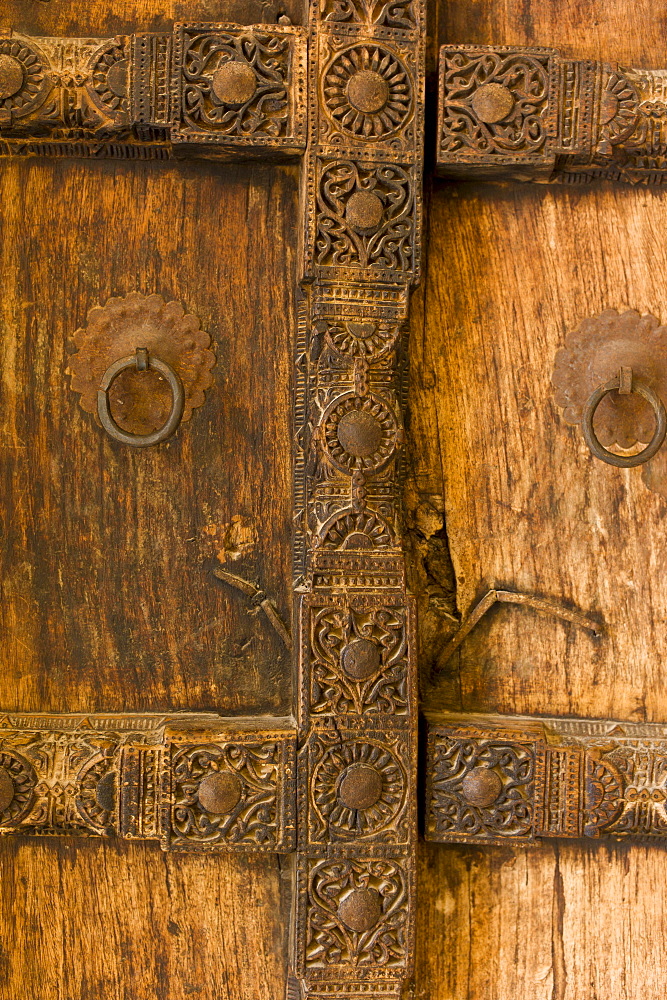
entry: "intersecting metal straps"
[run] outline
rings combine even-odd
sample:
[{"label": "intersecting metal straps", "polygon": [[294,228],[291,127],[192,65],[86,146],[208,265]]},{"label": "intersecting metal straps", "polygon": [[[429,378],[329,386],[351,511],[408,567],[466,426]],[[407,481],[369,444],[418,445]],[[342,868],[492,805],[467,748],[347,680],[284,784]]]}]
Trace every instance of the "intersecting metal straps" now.
[{"label": "intersecting metal straps", "polygon": [[460,177],[507,177],[523,180],[553,180],[578,184],[601,178],[636,183],[663,184],[667,179],[667,71],[626,68],[615,65],[564,58],[556,51],[540,47],[443,46],[440,52],[437,166],[442,174]]}]

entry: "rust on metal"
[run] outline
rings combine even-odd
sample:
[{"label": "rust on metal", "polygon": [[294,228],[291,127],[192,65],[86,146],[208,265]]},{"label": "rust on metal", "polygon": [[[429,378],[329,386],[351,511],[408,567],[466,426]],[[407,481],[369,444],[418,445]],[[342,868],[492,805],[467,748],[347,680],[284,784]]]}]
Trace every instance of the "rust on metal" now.
[{"label": "rust on metal", "polygon": [[426,838],[431,841],[473,843],[536,843],[541,838],[635,838],[664,843],[667,836],[666,725],[592,720],[440,713],[427,716],[426,799]]}]

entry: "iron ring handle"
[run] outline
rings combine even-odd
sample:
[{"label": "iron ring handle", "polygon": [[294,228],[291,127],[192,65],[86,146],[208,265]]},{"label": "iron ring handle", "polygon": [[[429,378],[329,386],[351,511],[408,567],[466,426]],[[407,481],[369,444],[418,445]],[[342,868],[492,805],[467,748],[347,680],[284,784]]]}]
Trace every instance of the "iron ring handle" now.
[{"label": "iron ring handle", "polygon": [[[125,357],[113,363],[103,375],[97,395],[98,415],[104,428],[110,436],[121,443],[134,447],[146,447],[158,444],[167,439],[177,430],[183,416],[185,397],[183,385],[179,376],[167,363],[152,355],[145,349],[137,349],[136,354]],[[111,413],[108,393],[112,383],[121,372],[132,367],[142,370],[152,368],[164,377],[170,386],[172,397],[172,407],[167,420],[160,428],[148,435],[138,435],[123,430],[116,422]]]},{"label": "iron ring handle", "polygon": [[621,389],[623,375],[621,374],[598,388],[589,398],[584,408],[581,424],[584,437],[589,448],[593,455],[606,463],[619,468],[631,468],[643,464],[652,458],[663,444],[667,431],[667,414],[661,400],[649,386],[631,376],[629,387],[623,391],[637,393],[649,403],[654,411],[656,422],[655,432],[647,447],[637,454],[630,456],[619,456],[609,451],[600,444],[593,427],[593,419],[598,406],[604,397],[612,391]]}]

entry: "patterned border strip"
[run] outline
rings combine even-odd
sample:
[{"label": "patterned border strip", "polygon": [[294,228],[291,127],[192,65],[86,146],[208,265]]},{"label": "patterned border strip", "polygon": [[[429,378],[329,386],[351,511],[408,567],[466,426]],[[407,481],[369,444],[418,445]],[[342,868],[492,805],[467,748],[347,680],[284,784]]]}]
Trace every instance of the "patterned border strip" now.
[{"label": "patterned border strip", "polygon": [[155,715],[6,716],[0,723],[0,834],[105,836],[116,835],[129,839],[160,840],[165,850],[244,850],[289,853],[295,848],[295,762],[296,736],[292,720],[224,718],[210,714],[169,716]]},{"label": "patterned border strip", "polygon": [[534,843],[539,837],[667,838],[667,726],[607,721],[441,714],[428,718],[426,810],[426,838],[431,841],[473,843]]},{"label": "patterned border strip", "polygon": [[552,49],[515,47],[445,46],[440,49],[437,164],[441,174],[458,177],[508,177],[520,180],[554,180],[570,183],[584,183],[597,179],[662,184],[667,178],[667,72],[623,68],[601,63],[565,59]]},{"label": "patterned border strip", "polygon": [[401,535],[402,406],[405,393],[405,326],[410,288],[419,276],[423,150],[424,10],[418,0],[390,3],[383,0],[312,0],[309,43],[308,147],[303,172],[303,297],[299,317],[296,360],[295,551],[296,588],[301,597],[298,625],[299,671],[298,844],[292,980],[287,995],[319,1000],[394,1000],[411,975],[414,949],[417,719],[414,606],[406,591]]},{"label": "patterned border strip", "polygon": [[107,39],[35,38],[14,34],[0,39],[1,78],[0,83],[0,155],[55,155],[141,159],[168,158],[174,154],[239,159],[295,156],[304,150],[306,142],[306,30],[290,25],[242,25],[226,23],[176,23],[172,33],[119,36]]}]

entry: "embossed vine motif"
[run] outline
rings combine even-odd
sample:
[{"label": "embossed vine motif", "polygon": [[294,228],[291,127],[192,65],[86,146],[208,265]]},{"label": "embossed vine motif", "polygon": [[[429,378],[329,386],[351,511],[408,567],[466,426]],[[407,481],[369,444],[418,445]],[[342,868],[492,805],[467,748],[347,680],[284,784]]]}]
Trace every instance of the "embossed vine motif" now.
[{"label": "embossed vine motif", "polygon": [[549,87],[548,59],[535,56],[486,52],[482,54],[451,52],[447,60],[444,75],[446,98],[441,130],[441,149],[443,153],[470,152],[487,155],[491,153],[505,154],[517,152],[527,153],[540,151],[546,140],[546,126],[543,116],[547,108]]},{"label": "embossed vine motif", "polygon": [[[275,841],[277,822],[276,781],[279,765],[277,744],[271,742],[255,745],[230,744],[222,747],[214,745],[186,747],[176,752],[173,759],[174,800],[172,810],[173,846],[183,842],[213,843],[223,841],[227,843],[251,843],[268,846]],[[200,800],[200,787],[206,777],[222,773],[229,775],[232,782],[233,793],[227,804],[232,804],[223,812],[212,811]]]},{"label": "embossed vine motif", "polygon": [[417,25],[413,0],[323,0],[321,19],[325,21],[372,24],[407,30],[414,29]]},{"label": "embossed vine motif", "polygon": [[[433,768],[434,815],[438,833],[459,833],[467,837],[497,837],[530,835],[533,823],[533,799],[534,759],[530,748],[496,743],[486,740],[443,738],[437,746]],[[498,790],[489,804],[473,804],[467,795],[465,784],[467,775],[482,770],[495,774]]]},{"label": "embossed vine motif", "polygon": [[365,968],[389,969],[404,965],[406,960],[407,882],[404,871],[398,862],[381,859],[371,861],[343,859],[323,862],[315,866],[311,874],[309,893],[310,904],[306,952],[306,967],[312,969],[343,965]]},{"label": "embossed vine motif", "polygon": [[235,35],[222,33],[214,35],[208,33],[186,39],[182,68],[183,80],[183,117],[186,124],[232,135],[262,135],[277,137],[286,134],[289,115],[288,85],[287,81],[290,63],[290,38],[257,32]]},{"label": "embossed vine motif", "polygon": [[371,712],[393,715],[404,715],[407,711],[407,644],[405,622],[401,613],[389,608],[366,611],[326,608],[314,617],[312,626],[311,709],[316,714],[363,714]]},{"label": "embossed vine motif", "polygon": [[317,201],[319,211],[315,244],[317,265],[385,268],[400,272],[410,271],[413,266],[412,238],[414,225],[412,185],[409,170],[397,164],[361,165],[351,160],[341,160],[326,164],[322,170]]}]

